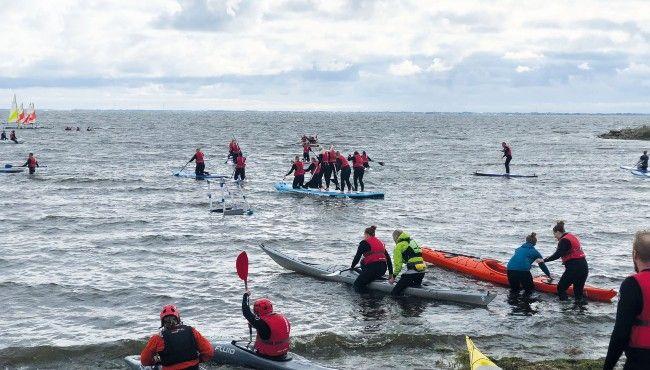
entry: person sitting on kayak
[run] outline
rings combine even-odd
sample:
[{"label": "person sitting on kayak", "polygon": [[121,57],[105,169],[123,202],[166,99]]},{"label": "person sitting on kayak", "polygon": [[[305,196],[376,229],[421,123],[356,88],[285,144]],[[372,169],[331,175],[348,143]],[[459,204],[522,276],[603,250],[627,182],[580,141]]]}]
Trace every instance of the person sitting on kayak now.
[{"label": "person sitting on kayak", "polygon": [[363,160],[363,164],[364,168],[370,168],[369,161],[373,161],[372,160],[367,154],[365,151],[364,152],[363,150],[361,155]]},{"label": "person sitting on kayak", "polygon": [[537,241],[536,233],[533,232],[526,237],[526,242],[516,249],[514,254],[509,261],[507,265],[507,276],[510,287],[510,294],[517,297],[522,287],[524,290],[524,297],[530,297],[534,289],[533,277],[530,271],[533,262],[537,262],[550,281],[552,280],[550,272],[545,264],[542,256],[535,248]]},{"label": "person sitting on kayak", "polygon": [[2,130],[1,134],[0,135],[0,140],[7,140],[7,136],[5,130]]},{"label": "person sitting on kayak", "polygon": [[205,170],[204,155],[200,148],[197,148],[195,153],[189,162],[196,161],[195,172],[197,178],[206,175]]},{"label": "person sitting on kayak", "polygon": [[507,142],[501,142],[502,148],[503,155],[502,158],[506,158],[504,165],[505,165],[506,174],[510,174],[510,169],[509,165],[511,160],[512,160],[512,150],[510,146],[505,143]]},{"label": "person sitting on kayak", "polygon": [[321,165],[317,158],[312,158],[312,161],[309,166],[306,170],[307,171],[311,172],[311,177],[309,181],[302,187],[304,188],[311,188],[318,189],[322,188],[322,172]]},{"label": "person sitting on kayak", "polygon": [[236,140],[234,139],[233,138],[229,144],[229,153],[228,157],[232,158],[233,163],[236,163],[236,160],[239,155],[241,155],[241,150]]},{"label": "person sitting on kayak", "polygon": [[29,153],[27,160],[21,167],[28,167],[29,171],[29,174],[34,174],[35,172],[35,168],[40,166],[36,158],[33,153]]},{"label": "person sitting on kayak", "polygon": [[624,369],[647,369],[650,361],[650,230],[644,230],[636,233],[633,243],[632,256],[635,274],[626,278],[621,284],[615,324],[610,339],[609,346],[603,369],[608,370],[614,369],[622,353],[625,352],[626,358]]},{"label": "person sitting on kayak", "polygon": [[294,174],[294,179],[292,185],[292,189],[298,189],[303,187],[304,181],[304,173],[305,175],[304,164],[300,160],[300,156],[295,156],[295,159],[290,170],[283,178],[284,179],[293,172]]},{"label": "person sitting on kayak", "polygon": [[558,296],[560,300],[568,300],[567,291],[570,285],[573,285],[574,296],[576,303],[585,303],[583,291],[588,275],[588,266],[585,254],[582,250],[580,241],[576,236],[565,231],[565,225],[564,221],[558,221],[553,228],[553,233],[558,242],[557,248],[554,254],[544,259],[544,262],[549,262],[561,258],[562,262],[565,266],[565,270],[557,285]]},{"label": "person sitting on kayak", "polygon": [[235,169],[233,177],[235,181],[242,181],[246,178],[245,177],[246,157],[245,157],[242,152],[237,158],[235,162]]},{"label": "person sitting on kayak", "polygon": [[249,301],[250,291],[248,290],[243,294],[242,307],[242,313],[250,325],[256,329],[256,339],[254,345],[255,351],[259,354],[272,359],[284,359],[290,348],[290,330],[291,326],[289,320],[283,315],[279,313],[273,312],[272,302],[266,298],[262,298],[255,301],[253,307],[253,312],[251,312]]},{"label": "person sitting on kayak", "polygon": [[393,270],[391,260],[383,242],[375,236],[376,230],[376,226],[370,226],[364,230],[364,239],[359,243],[357,251],[351,265],[350,269],[354,269],[361,259],[361,271],[353,284],[355,291],[360,292],[364,292],[367,285],[373,281],[383,276],[388,269],[389,276],[393,276]]},{"label": "person sitting on kayak", "polygon": [[348,188],[348,193],[352,192],[352,185],[350,181],[350,177],[351,171],[350,165],[348,161],[340,152],[336,151],[336,162],[341,172],[340,185],[340,189],[341,193],[345,193],[346,183]]},{"label": "person sitting on kayak", "polygon": [[194,328],[183,324],[180,318],[180,313],[174,305],[165,305],[160,314],[161,328],[159,333],[152,336],[147,343],[140,356],[140,361],[143,366],[153,366],[161,363],[163,370],[190,369],[198,369],[199,362],[205,362],[211,359],[214,354],[214,349],[211,343],[207,340]]},{"label": "person sitting on kayak", "polygon": [[643,172],[647,172],[648,168],[648,160],[649,158],[647,154],[647,151],[644,151],[642,156],[640,158],[636,165],[636,166],[638,170]]},{"label": "person sitting on kayak", "polygon": [[12,130],[10,134],[10,140],[16,142],[14,143],[18,143],[18,141],[16,135],[15,130]]},{"label": "person sitting on kayak", "polygon": [[391,295],[396,296],[401,294],[403,290],[409,287],[420,287],[426,271],[426,266],[422,257],[422,251],[420,246],[416,241],[411,238],[409,234],[400,230],[395,230],[392,235],[396,245],[393,254],[393,274],[389,279],[389,283],[392,284],[395,282],[395,278],[399,275],[402,269],[402,264],[406,264],[407,269],[402,275],[400,279],[392,290]]}]

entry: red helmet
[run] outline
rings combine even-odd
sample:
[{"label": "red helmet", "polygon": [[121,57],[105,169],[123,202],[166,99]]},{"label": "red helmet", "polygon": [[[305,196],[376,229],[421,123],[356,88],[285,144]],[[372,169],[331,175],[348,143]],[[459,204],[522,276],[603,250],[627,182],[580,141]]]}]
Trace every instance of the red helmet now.
[{"label": "red helmet", "polygon": [[258,316],[262,316],[270,314],[273,312],[273,308],[272,303],[269,299],[263,298],[262,298],[255,301],[253,308],[254,313]]},{"label": "red helmet", "polygon": [[180,312],[176,307],[175,305],[167,305],[162,308],[162,309],[160,313],[160,319],[162,320],[164,317],[169,316],[173,316],[177,318],[179,322],[180,320]]}]

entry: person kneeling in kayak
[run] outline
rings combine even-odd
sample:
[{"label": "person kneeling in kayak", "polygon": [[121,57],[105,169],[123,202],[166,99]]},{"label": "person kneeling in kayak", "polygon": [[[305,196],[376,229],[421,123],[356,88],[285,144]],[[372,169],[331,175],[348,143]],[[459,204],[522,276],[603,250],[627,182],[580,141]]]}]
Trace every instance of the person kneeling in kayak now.
[{"label": "person kneeling in kayak", "polygon": [[359,243],[357,252],[352,262],[350,269],[353,270],[361,259],[361,271],[359,275],[356,279],[353,284],[355,291],[360,292],[364,292],[366,286],[375,280],[383,276],[388,269],[390,277],[393,275],[393,270],[391,260],[389,255],[385,248],[384,243],[375,236],[376,226],[370,226],[364,230],[364,239]]},{"label": "person kneeling in kayak", "polygon": [[533,262],[537,262],[539,266],[549,279],[549,283],[552,280],[550,272],[545,264],[542,256],[535,248],[537,241],[536,233],[533,232],[526,237],[526,242],[515,250],[514,254],[509,261],[507,265],[507,276],[510,287],[510,294],[517,297],[522,287],[524,290],[524,297],[530,297],[534,289],[533,277],[530,271]]},{"label": "person kneeling in kayak", "polygon": [[160,333],[152,336],[141,353],[140,359],[142,366],[153,366],[158,364],[162,364],[162,370],[191,369],[198,369],[199,362],[205,362],[211,359],[214,354],[214,349],[210,342],[203,337],[197,330],[190,326],[183,325],[180,317],[180,313],[174,305],[164,306],[160,314],[161,326]]},{"label": "person kneeling in kayak", "polygon": [[250,309],[249,302],[250,291],[247,290],[243,295],[242,308],[242,313],[250,325],[255,328],[257,333],[254,345],[255,351],[259,354],[266,357],[279,360],[284,359],[290,348],[290,323],[286,317],[279,313],[273,312],[272,302],[266,298],[262,298],[255,301],[253,307],[253,313]]},{"label": "person kneeling in kayak", "polygon": [[554,254],[544,259],[545,263],[561,258],[562,262],[565,266],[565,270],[558,283],[557,288],[559,300],[568,300],[567,291],[570,285],[573,285],[574,295],[576,303],[586,303],[583,292],[588,275],[588,266],[585,254],[582,249],[580,241],[576,236],[565,231],[564,221],[558,221],[553,228],[554,235],[558,242],[557,248]]},{"label": "person kneeling in kayak", "polygon": [[409,234],[400,230],[393,231],[393,239],[396,244],[393,254],[394,271],[394,275],[390,276],[389,283],[392,284],[395,282],[395,277],[399,275],[401,271],[403,262],[407,265],[407,269],[402,275],[400,279],[392,290],[391,295],[396,296],[401,294],[403,290],[409,287],[420,287],[426,271],[426,266],[422,257],[422,253],[420,245],[414,240],[412,240]]}]

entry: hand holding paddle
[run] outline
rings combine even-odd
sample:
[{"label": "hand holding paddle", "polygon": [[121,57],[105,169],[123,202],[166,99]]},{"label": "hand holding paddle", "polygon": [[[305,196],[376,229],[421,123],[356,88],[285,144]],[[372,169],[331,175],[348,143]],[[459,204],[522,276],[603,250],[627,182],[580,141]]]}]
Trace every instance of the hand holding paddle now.
[{"label": "hand holding paddle", "polygon": [[[245,285],[245,290],[250,296],[250,292],[247,287],[248,269],[249,265],[248,261],[248,257],[246,251],[242,251],[238,256],[236,260],[236,267],[237,273],[240,279],[244,281]],[[252,328],[249,322],[249,332],[250,340],[252,343]]]}]

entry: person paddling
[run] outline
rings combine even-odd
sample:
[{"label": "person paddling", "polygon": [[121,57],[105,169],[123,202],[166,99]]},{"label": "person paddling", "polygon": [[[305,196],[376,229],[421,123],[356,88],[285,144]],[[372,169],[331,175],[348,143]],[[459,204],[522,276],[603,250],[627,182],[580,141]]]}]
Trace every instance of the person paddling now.
[{"label": "person paddling", "polygon": [[352,262],[350,269],[354,269],[361,259],[361,271],[353,284],[355,291],[360,292],[364,292],[368,284],[384,275],[388,269],[389,276],[393,276],[393,270],[391,260],[383,242],[375,236],[376,230],[376,226],[370,226],[364,230],[364,239],[359,243],[356,254]]},{"label": "person paddling", "polygon": [[647,151],[643,151],[643,155],[640,158],[636,165],[636,166],[639,171],[646,172],[648,171],[648,160],[649,158],[647,154]]},{"label": "person paddling", "polygon": [[353,154],[348,157],[348,160],[353,160],[353,178],[354,190],[358,192],[358,186],[359,184],[362,192],[364,191],[364,187],[363,178],[365,170],[365,163],[363,158],[361,154],[356,150]]},{"label": "person paddling", "polygon": [[503,155],[502,158],[506,158],[505,162],[504,162],[506,174],[510,174],[510,169],[509,165],[511,160],[512,160],[512,150],[510,146],[505,142],[501,142],[502,148]]},{"label": "person paddling", "polygon": [[552,280],[550,272],[545,264],[542,256],[535,248],[537,241],[536,233],[533,232],[525,238],[526,242],[516,249],[513,255],[507,265],[507,275],[510,288],[510,293],[512,297],[517,296],[523,287],[525,298],[529,298],[532,294],[534,290],[533,276],[530,271],[533,262],[537,262],[550,281]]},{"label": "person paddling", "polygon": [[14,143],[18,143],[17,137],[15,131],[16,130],[12,130],[10,134],[10,140],[16,142]]},{"label": "person paddling", "polygon": [[400,230],[394,230],[392,235],[396,245],[393,254],[393,275],[389,277],[389,283],[392,284],[395,282],[395,277],[399,276],[402,269],[402,265],[406,264],[406,270],[392,290],[391,295],[396,296],[401,294],[403,290],[409,287],[420,287],[426,271],[426,266],[422,257],[422,251],[420,246],[416,241],[411,238],[409,234]]},{"label": "person paddling", "polygon": [[559,257],[566,268],[557,285],[558,296],[560,300],[568,300],[567,290],[572,284],[576,303],[585,303],[583,289],[587,279],[589,270],[585,254],[582,249],[579,239],[574,235],[565,231],[565,221],[558,221],[553,228],[554,236],[558,242],[556,251],[550,256],[544,259],[544,262],[556,261]]},{"label": "person paddling", "polygon": [[311,177],[309,181],[302,187],[306,188],[311,188],[318,189],[322,188],[322,174],[321,165],[317,158],[312,158],[312,161],[306,171],[309,171],[311,173]]},{"label": "person paddling", "polygon": [[369,162],[373,160],[367,155],[368,154],[364,151],[363,150],[361,155],[363,160],[363,167],[366,168],[370,168]]},{"label": "person paddling", "polygon": [[20,167],[28,167],[29,171],[29,174],[34,174],[35,172],[35,168],[40,166],[36,158],[33,153],[29,153],[28,157],[25,163]]},{"label": "person paddling", "polygon": [[179,310],[173,305],[168,305],[163,307],[160,316],[161,327],[159,333],[152,336],[141,353],[140,358],[142,366],[153,366],[161,364],[163,370],[192,369],[199,369],[199,363],[206,362],[212,358],[214,354],[214,349],[211,343],[201,335],[199,331],[192,327],[183,324],[181,320]]},{"label": "person paddling", "polygon": [[350,181],[350,177],[351,171],[350,165],[347,159],[337,151],[336,154],[336,162],[339,168],[341,173],[340,186],[341,193],[345,193],[346,184],[348,188],[348,193],[352,191],[352,186]]},{"label": "person paddling", "polygon": [[197,178],[197,179],[206,175],[205,170],[204,153],[199,149],[201,148],[197,148],[195,153],[192,157],[189,162],[195,161],[196,164],[195,169],[195,174]]},{"label": "person paddling", "polygon": [[242,181],[246,178],[245,177],[246,157],[245,157],[242,152],[237,158],[235,162],[235,165],[234,180],[238,181]]},{"label": "person paddling", "polygon": [[259,354],[274,359],[279,360],[285,358],[290,348],[290,332],[291,326],[289,321],[284,315],[274,312],[272,302],[268,299],[264,298],[258,299],[254,302],[253,309],[251,313],[249,301],[250,293],[248,289],[243,295],[242,306],[242,312],[248,323],[257,331],[254,347],[255,351]]},{"label": "person paddling", "polygon": [[636,232],[632,248],[632,257],[635,274],[626,278],[620,286],[616,318],[603,368],[605,370],[610,370],[614,369],[622,353],[625,352],[626,358],[624,369],[647,369],[650,363],[650,230]]},{"label": "person paddling", "polygon": [[302,187],[304,183],[304,173],[305,175],[304,164],[300,160],[300,156],[295,156],[295,160],[292,162],[292,166],[288,173],[284,177],[284,178],[293,172],[294,174],[294,179],[292,185],[292,189],[298,189]]},{"label": "person paddling", "polygon": [[0,135],[0,140],[4,141],[7,140],[7,136],[5,130],[2,130],[1,134]]}]

